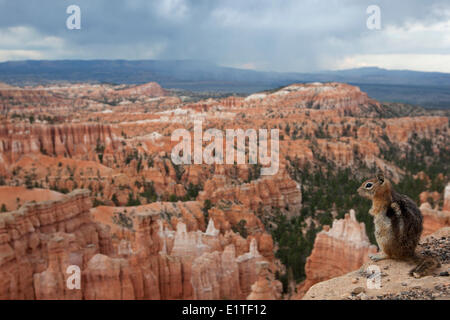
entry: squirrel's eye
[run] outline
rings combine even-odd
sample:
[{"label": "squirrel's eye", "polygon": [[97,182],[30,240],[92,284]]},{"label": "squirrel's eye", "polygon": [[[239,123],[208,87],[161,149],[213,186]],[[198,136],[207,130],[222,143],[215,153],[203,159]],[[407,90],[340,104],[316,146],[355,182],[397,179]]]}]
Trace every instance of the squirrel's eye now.
[{"label": "squirrel's eye", "polygon": [[373,186],[373,184],[371,183],[367,183],[365,187],[367,189],[371,189]]}]

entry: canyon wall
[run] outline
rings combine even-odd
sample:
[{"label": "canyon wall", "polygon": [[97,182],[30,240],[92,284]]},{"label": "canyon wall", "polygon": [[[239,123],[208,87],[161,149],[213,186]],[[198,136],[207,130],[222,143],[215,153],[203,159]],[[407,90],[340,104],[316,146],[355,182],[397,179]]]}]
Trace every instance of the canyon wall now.
[{"label": "canyon wall", "polygon": [[16,161],[23,155],[41,153],[53,156],[62,156],[67,157],[80,156],[84,159],[96,159],[95,153],[97,147],[102,148],[102,152],[112,152],[117,144],[117,139],[114,135],[110,126],[101,124],[77,124],[55,125],[4,124],[0,126],[0,154],[3,160],[10,163]]},{"label": "canyon wall", "polygon": [[217,203],[221,201],[229,201],[242,204],[246,207],[253,211],[271,210],[277,207],[289,216],[297,215],[301,208],[301,193],[300,186],[293,180],[289,176],[283,167],[280,167],[278,174],[271,176],[266,176],[241,185],[231,186],[225,175],[215,175],[205,183],[204,189],[199,195],[199,200],[204,200],[209,199],[212,203]]},{"label": "canyon wall", "polygon": [[65,281],[68,276],[64,271],[67,265],[76,265],[83,266],[96,253],[108,253],[110,249],[110,244],[102,228],[91,220],[89,210],[91,206],[89,191],[78,190],[60,200],[25,204],[19,210],[0,214],[0,299],[12,299],[69,298],[81,298],[80,293],[66,291]]},{"label": "canyon wall", "polygon": [[[191,221],[188,229],[182,214],[166,221],[168,212],[160,205],[161,210],[141,208],[133,215],[131,227],[115,219],[113,210],[107,211],[100,220],[112,223],[103,223],[93,218],[89,190],[77,190],[57,200],[25,204],[18,210],[0,214],[0,299],[245,299],[252,290],[252,285],[258,280],[257,263],[264,261],[273,268],[273,263],[259,253],[257,238],[244,239],[229,230],[225,235],[215,228],[214,222],[211,218],[205,231],[198,230],[201,224]],[[72,281],[73,265],[81,271],[81,288],[72,290],[66,284]],[[241,252],[244,241],[244,253],[237,254],[235,243],[241,243],[239,247]],[[274,285],[273,292],[278,292],[277,298],[282,287]],[[128,237],[117,229],[128,228]],[[116,230],[112,230],[113,223],[120,223]],[[189,222],[189,212],[183,213]],[[175,230],[171,226],[174,222]]]}]

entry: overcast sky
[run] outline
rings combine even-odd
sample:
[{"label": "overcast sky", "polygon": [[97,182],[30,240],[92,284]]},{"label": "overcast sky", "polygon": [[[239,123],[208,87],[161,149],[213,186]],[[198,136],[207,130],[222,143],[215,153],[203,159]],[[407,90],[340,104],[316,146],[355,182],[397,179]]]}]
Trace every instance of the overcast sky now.
[{"label": "overcast sky", "polygon": [[[381,0],[194,0],[29,0],[0,0],[0,61],[34,59],[184,59],[207,60],[225,66],[262,70],[307,72],[321,70],[374,66],[390,69],[403,69],[450,72],[450,0]],[[67,7],[76,3],[81,9],[81,30],[70,30],[66,29]],[[365,24],[369,16],[365,11],[369,5],[378,5],[381,9],[381,30],[369,30]]]}]

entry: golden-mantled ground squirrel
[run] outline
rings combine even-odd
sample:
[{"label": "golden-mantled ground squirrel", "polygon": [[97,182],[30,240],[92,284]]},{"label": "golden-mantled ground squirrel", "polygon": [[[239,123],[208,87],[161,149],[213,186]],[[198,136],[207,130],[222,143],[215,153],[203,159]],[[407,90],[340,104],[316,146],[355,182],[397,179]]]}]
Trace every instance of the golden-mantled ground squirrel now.
[{"label": "golden-mantled ground squirrel", "polygon": [[375,233],[376,240],[381,251],[381,254],[369,255],[372,260],[377,261],[388,258],[406,260],[412,260],[419,264],[409,273],[417,278],[426,275],[434,268],[439,267],[439,263],[435,258],[422,256],[415,252],[423,229],[423,218],[421,212],[413,200],[407,196],[398,193],[393,190],[390,182],[386,179],[382,173],[378,173],[376,177],[366,181],[359,187],[358,192],[361,196],[372,200],[372,207],[369,212],[374,217]]}]

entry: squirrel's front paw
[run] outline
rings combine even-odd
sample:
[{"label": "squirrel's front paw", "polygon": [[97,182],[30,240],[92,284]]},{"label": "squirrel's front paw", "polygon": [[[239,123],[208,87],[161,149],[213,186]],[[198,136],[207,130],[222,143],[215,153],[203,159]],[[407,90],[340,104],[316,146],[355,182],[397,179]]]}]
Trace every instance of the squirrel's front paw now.
[{"label": "squirrel's front paw", "polygon": [[379,253],[381,254],[369,254],[369,258],[373,261],[375,262],[380,261],[388,258],[387,257],[384,253],[383,253]]},{"label": "squirrel's front paw", "polygon": [[399,204],[395,202],[394,201],[391,205],[391,207],[395,212],[397,216],[401,216],[401,210]]}]

